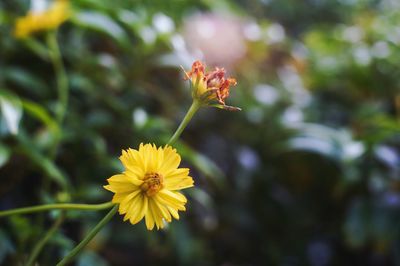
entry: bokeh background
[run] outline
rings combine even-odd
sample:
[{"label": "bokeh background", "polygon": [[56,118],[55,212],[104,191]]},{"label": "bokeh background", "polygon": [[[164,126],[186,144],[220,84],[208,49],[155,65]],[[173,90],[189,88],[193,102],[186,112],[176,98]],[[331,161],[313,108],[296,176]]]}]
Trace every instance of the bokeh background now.
[{"label": "bokeh background", "polygon": [[[25,0],[0,0],[0,210],[56,202],[99,203],[109,201],[112,195],[102,188],[108,177],[122,170],[118,157],[122,148],[137,147],[140,142],[166,143],[191,103],[189,84],[184,81],[180,65],[187,69],[195,59],[204,60],[209,67],[222,66],[239,81],[226,104],[242,107],[242,112],[228,112],[217,109],[202,109],[191,122],[177,146],[184,159],[183,165],[190,167],[197,187],[185,191],[189,199],[186,211],[164,231],[147,231],[143,223],[133,226],[116,216],[77,259],[76,265],[313,265],[400,265],[400,2],[396,0],[337,0],[181,1],[75,0],[71,2],[73,15],[57,32],[69,80],[70,98],[65,124],[60,125],[53,119],[57,93],[53,67],[43,59],[37,45],[13,37],[14,22],[29,10],[31,4]],[[56,212],[0,218],[0,265],[20,265],[57,216]],[[62,227],[49,242],[39,258],[41,265],[53,265],[75,245],[104,215],[106,211],[88,212],[69,211]],[[57,156],[49,156],[49,148],[58,136],[62,137]],[[37,34],[32,38],[45,46],[45,34]]]}]

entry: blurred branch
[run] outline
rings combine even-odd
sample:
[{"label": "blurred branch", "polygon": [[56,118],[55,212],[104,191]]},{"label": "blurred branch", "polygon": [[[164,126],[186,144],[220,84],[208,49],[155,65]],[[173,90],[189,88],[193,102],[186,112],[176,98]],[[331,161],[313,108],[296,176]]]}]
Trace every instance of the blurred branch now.
[{"label": "blurred branch", "polygon": [[194,100],[192,104],[186,114],[179,126],[167,144],[169,145],[173,145],[178,139],[183,131],[186,127],[194,115],[198,110],[201,106],[201,102]]},{"label": "blurred branch", "polygon": [[58,123],[62,125],[66,111],[68,103],[68,80],[63,62],[62,61],[62,57],[59,46],[57,40],[57,31],[52,31],[47,36],[47,42],[50,50],[49,53],[54,69],[57,78],[58,100],[57,112],[56,114]]},{"label": "blurred branch", "polygon": [[43,238],[38,242],[37,243],[34,248],[28,259],[27,266],[33,266],[37,257],[40,253],[40,252],[48,241],[53,235],[60,226],[64,220],[65,216],[64,211],[63,214],[62,212],[56,221],[55,221],[53,225],[47,232]]},{"label": "blurred branch", "polygon": [[394,101],[396,112],[398,122],[400,123],[400,93],[396,95]]},{"label": "blurred branch", "polygon": [[9,210],[4,211],[0,211],[0,217],[8,216],[10,215],[21,214],[39,212],[58,209],[69,210],[101,210],[109,208],[115,205],[114,203],[110,202],[105,202],[107,203],[97,204],[79,204],[67,203],[53,204],[41,205],[29,207],[20,208]]}]

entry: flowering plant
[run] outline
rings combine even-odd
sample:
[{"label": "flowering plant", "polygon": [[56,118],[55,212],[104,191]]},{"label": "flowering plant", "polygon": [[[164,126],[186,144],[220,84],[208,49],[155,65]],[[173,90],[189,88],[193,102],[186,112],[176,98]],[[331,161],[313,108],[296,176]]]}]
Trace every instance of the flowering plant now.
[{"label": "flowering plant", "polygon": [[[98,210],[112,208],[104,217],[72,251],[59,262],[57,266],[65,265],[73,260],[76,256],[110,220],[118,212],[124,216],[123,220],[135,224],[144,219],[148,230],[164,228],[167,222],[171,222],[172,218],[179,219],[178,211],[186,211],[187,198],[179,191],[194,186],[193,178],[189,174],[189,168],[179,168],[181,157],[173,146],[184,130],[195,113],[203,106],[215,106],[230,110],[239,110],[239,108],[225,106],[225,100],[229,95],[229,87],[236,84],[236,80],[232,78],[225,78],[225,70],[220,67],[209,73],[204,73],[205,67],[200,61],[195,61],[190,72],[185,72],[185,79],[191,79],[193,103],[174,134],[164,147],[158,147],[153,144],[145,144],[141,143],[138,149],[130,149],[123,150],[120,159],[125,169],[122,173],[111,176],[104,188],[114,193],[112,201],[99,204],[85,204],[61,203],[42,205],[16,209],[0,211],[0,217],[15,214],[21,214],[55,209],[68,210]],[[62,214],[29,259],[28,265],[33,265],[42,247],[62,222],[65,216]],[[66,79],[66,73],[58,68],[63,65],[60,57],[55,57],[56,61],[54,65],[58,74]],[[68,92],[68,83],[60,83],[61,89],[61,96]],[[67,104],[65,96],[60,98],[60,102],[64,102],[64,115]],[[61,123],[63,115],[58,119]],[[218,101],[217,106],[212,102]]]}]

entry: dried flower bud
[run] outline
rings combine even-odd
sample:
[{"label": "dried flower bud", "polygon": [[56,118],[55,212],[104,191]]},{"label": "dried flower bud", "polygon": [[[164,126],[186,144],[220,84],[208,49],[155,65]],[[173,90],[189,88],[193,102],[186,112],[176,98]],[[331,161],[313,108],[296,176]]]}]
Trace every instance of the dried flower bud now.
[{"label": "dried flower bud", "polygon": [[[226,72],[224,68],[220,68],[216,67],[215,70],[207,73],[205,71],[205,65],[199,61],[195,61],[192,66],[191,71],[187,72],[185,70],[185,80],[190,80],[193,90],[192,94],[194,99],[201,101],[204,105],[220,107],[226,110],[240,110],[240,108],[233,107],[229,107],[225,105],[225,99],[229,96],[230,86],[235,86],[237,83],[234,78],[226,78],[225,76]],[[214,105],[211,103],[216,100],[220,104]]]}]

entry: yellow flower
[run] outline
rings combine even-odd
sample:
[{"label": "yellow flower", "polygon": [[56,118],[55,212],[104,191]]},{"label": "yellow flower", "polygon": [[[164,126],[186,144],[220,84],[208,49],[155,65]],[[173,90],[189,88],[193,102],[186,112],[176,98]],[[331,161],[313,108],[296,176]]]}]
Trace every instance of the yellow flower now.
[{"label": "yellow flower", "polygon": [[189,168],[178,168],[182,157],[170,146],[160,147],[158,148],[154,145],[141,143],[138,150],[133,149],[123,150],[120,159],[125,168],[125,172],[113,176],[108,179],[109,185],[104,186],[105,189],[115,193],[111,202],[119,204],[119,212],[121,215],[125,214],[124,221],[129,220],[132,224],[136,224],[145,217],[146,226],[148,230],[152,230],[156,224],[157,229],[164,227],[164,221],[171,222],[172,218],[179,219],[178,211],[185,211],[186,198],[179,190],[192,187],[194,183],[192,177],[189,177]]},{"label": "yellow flower", "polygon": [[45,10],[41,11],[29,11],[27,15],[18,19],[17,18],[16,26],[14,34],[17,38],[24,38],[36,32],[41,31],[50,30],[58,28],[62,23],[68,19],[70,14],[69,9],[69,4],[68,0],[55,0],[49,8]]}]

